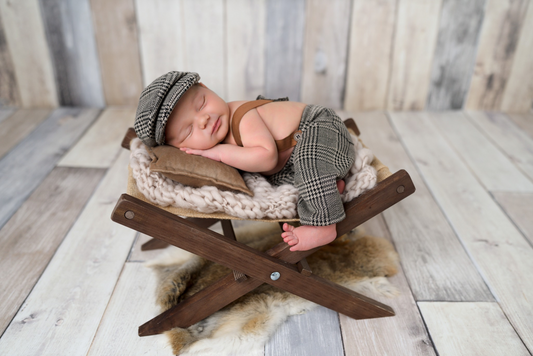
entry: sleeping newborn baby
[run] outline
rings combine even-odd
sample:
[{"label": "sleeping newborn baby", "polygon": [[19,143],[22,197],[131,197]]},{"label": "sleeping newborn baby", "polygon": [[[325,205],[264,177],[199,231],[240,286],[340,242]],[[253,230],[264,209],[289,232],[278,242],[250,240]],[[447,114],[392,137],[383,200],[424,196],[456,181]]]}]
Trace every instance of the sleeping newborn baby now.
[{"label": "sleeping newborn baby", "polygon": [[284,223],[282,236],[292,251],[307,250],[330,243],[336,238],[336,224],[346,218],[340,194],[344,189],[344,178],[348,173],[355,159],[354,147],[350,135],[341,119],[330,109],[315,105],[309,105],[284,99],[272,100],[240,101],[226,102],[201,82],[198,73],[173,71],[161,76],[144,89],[141,95],[134,125],[137,136],[149,147],[166,144],[179,148],[189,154],[199,155],[222,162],[241,170],[264,174],[272,185],[292,184],[298,189],[299,195],[297,208],[301,226],[297,227]]}]

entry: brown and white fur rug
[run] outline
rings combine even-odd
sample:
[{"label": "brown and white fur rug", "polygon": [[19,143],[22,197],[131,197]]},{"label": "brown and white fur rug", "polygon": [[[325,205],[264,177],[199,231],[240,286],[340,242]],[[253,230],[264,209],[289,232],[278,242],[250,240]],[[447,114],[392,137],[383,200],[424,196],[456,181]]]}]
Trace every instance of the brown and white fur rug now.
[{"label": "brown and white fur rug", "polygon": [[[271,286],[264,284],[206,319],[185,329],[176,328],[166,332],[175,355],[262,355],[264,345],[277,328],[291,315],[302,314],[316,306],[316,304]],[[363,294],[370,293],[392,297],[398,294],[397,289],[391,285],[385,277],[396,274],[399,258],[391,243],[382,238],[367,236],[359,230],[343,236],[307,258],[309,264],[313,273],[341,285]],[[162,310],[166,310],[231,272],[228,268],[216,264],[182,250],[173,247],[157,258],[147,264],[154,269],[158,277],[157,301]],[[259,250],[265,251],[281,241],[279,225],[271,223],[256,223],[236,229],[237,240]]]}]

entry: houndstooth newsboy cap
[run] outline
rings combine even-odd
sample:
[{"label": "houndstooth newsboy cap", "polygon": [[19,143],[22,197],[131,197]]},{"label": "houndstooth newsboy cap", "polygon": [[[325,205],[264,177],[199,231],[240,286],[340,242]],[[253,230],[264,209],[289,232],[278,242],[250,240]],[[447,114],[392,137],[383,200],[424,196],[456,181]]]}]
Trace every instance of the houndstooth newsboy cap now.
[{"label": "houndstooth newsboy cap", "polygon": [[191,72],[184,72],[172,71],[161,76],[155,80],[143,90],[140,97],[135,119],[134,128],[137,135],[143,142],[147,146],[152,147],[164,144],[165,140],[165,129],[168,118],[177,102],[188,89],[193,85],[199,82],[200,77],[197,73]]}]

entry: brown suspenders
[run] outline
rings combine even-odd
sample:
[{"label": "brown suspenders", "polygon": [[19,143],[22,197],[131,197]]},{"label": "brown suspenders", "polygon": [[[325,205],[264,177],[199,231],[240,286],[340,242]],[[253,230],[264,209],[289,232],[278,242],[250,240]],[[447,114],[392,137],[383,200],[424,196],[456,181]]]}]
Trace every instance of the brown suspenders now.
[{"label": "brown suspenders", "polygon": [[[243,146],[242,141],[240,135],[239,127],[242,117],[250,110],[268,103],[272,102],[272,100],[256,100],[242,104],[235,112],[232,119],[231,130],[234,138],[238,146]],[[282,152],[296,145],[301,133],[301,131],[297,130],[285,138],[281,140],[275,140],[278,152]]]}]

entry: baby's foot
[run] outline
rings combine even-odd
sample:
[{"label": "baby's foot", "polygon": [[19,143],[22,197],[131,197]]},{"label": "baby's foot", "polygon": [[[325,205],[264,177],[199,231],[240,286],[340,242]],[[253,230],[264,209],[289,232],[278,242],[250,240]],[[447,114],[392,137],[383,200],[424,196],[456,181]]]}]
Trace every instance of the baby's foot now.
[{"label": "baby's foot", "polygon": [[305,225],[296,228],[286,223],[282,226],[284,231],[281,236],[288,245],[291,246],[290,251],[304,251],[325,245],[335,240],[337,234],[336,231],[336,223],[328,226],[313,226]]}]

